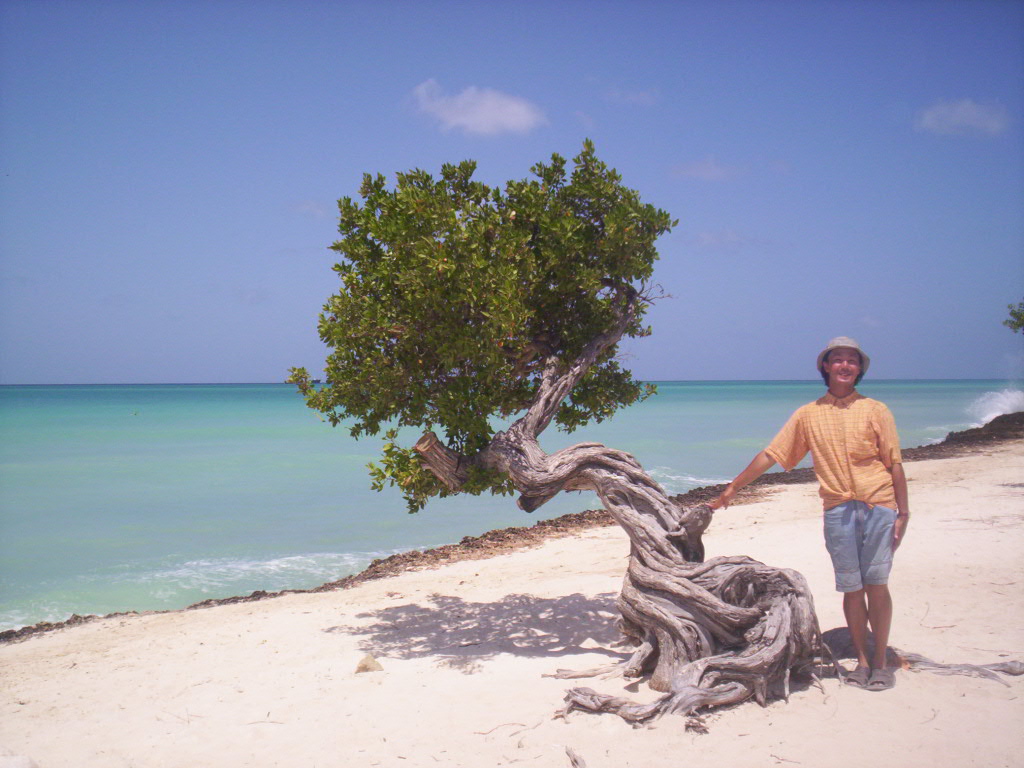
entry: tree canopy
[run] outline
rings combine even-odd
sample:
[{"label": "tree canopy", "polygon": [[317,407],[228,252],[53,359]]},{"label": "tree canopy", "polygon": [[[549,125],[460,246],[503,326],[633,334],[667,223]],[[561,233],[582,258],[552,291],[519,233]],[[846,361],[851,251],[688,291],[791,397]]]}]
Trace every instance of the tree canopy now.
[{"label": "tree canopy", "polygon": [[1008,307],[1009,315],[1007,319],[1002,323],[1014,332],[1021,332],[1024,327],[1024,300],[1016,305],[1010,304]]},{"label": "tree canopy", "polygon": [[[417,459],[413,451],[395,444],[398,426],[439,429],[452,449],[469,456],[489,445],[495,419],[509,417],[525,409],[536,394],[543,368],[553,361],[568,367],[592,340],[616,326],[625,292],[640,299],[622,336],[637,337],[650,333],[643,322],[657,250],[654,242],[675,225],[669,214],[641,201],[637,192],[624,186],[618,173],[599,160],[588,140],[570,168],[559,154],[531,169],[533,177],[493,188],[474,179],[475,162],[443,165],[439,179],[420,169],[398,174],[393,188],[382,175],[365,175],[356,201],[346,196],[339,201],[341,238],[331,247],[341,256],[334,268],[342,284],[320,314],[319,334],[329,349],[322,385],[314,383],[305,368],[291,371],[308,404],[336,425],[346,420],[354,437],[387,433],[382,462],[371,468],[375,488],[390,483],[400,486],[413,512],[431,496],[450,492]],[[566,431],[604,418],[654,391],[617,363],[615,344],[605,349],[560,406],[554,421]],[[507,480],[494,472],[475,467],[461,492],[512,492]]]}]

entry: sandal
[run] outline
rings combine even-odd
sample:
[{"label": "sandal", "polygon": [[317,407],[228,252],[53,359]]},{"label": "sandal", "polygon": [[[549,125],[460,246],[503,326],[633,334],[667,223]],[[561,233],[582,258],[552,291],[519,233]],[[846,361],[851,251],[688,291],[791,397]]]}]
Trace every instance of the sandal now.
[{"label": "sandal", "polygon": [[851,672],[846,672],[844,679],[845,683],[860,688],[866,688],[871,677],[871,668],[859,665]]},{"label": "sandal", "polygon": [[880,668],[872,671],[866,687],[867,690],[874,691],[881,691],[893,688],[895,683],[895,670],[887,668]]}]

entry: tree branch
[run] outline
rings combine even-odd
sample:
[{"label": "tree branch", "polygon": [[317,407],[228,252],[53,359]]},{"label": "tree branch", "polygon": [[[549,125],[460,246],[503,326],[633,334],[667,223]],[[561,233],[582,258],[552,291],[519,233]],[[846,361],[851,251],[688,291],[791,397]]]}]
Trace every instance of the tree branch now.
[{"label": "tree branch", "polygon": [[434,475],[452,491],[456,491],[465,483],[472,458],[463,456],[447,446],[432,432],[426,432],[413,447],[419,455],[421,460]]},{"label": "tree branch", "polygon": [[606,332],[597,336],[589,342],[578,358],[566,367],[559,358],[552,356],[547,358],[538,391],[526,414],[516,424],[534,439],[549,425],[564,400],[605,350],[617,344],[636,315],[639,304],[643,301],[642,295],[630,285],[614,286],[613,306],[616,306],[616,324]]}]

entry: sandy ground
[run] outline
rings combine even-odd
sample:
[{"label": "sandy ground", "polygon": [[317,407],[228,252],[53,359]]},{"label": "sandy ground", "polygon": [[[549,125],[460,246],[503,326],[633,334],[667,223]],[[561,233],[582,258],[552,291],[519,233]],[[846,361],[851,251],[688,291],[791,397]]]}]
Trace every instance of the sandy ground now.
[{"label": "sandy ground", "polygon": [[[114,617],[0,646],[0,755],[0,766],[36,764],[41,768],[223,766],[569,766],[569,746],[592,768],[698,765],[744,766],[1018,766],[1024,764],[1024,678],[1005,678],[1005,682],[900,670],[894,690],[878,693],[844,687],[835,679],[797,688],[788,702],[748,703],[710,716],[705,736],[686,731],[681,717],[669,716],[637,730],[615,717],[573,713],[565,720],[551,718],[572,682],[544,677],[559,668],[584,669],[619,659],[613,602],[626,563],[627,543],[619,528],[602,528],[487,560],[467,561],[324,593],[286,595],[262,601],[165,614]],[[964,457],[907,464],[914,518],[891,581],[896,609],[891,645],[946,663],[985,663],[1024,658],[1024,443],[1017,442]],[[776,489],[765,500],[720,512],[704,540],[709,554],[743,554],[803,572],[812,586],[823,631],[844,625],[823,543],[815,485]],[[648,701],[657,694],[621,679],[579,681],[602,692]],[[383,669],[357,674],[356,667],[369,652]]]}]

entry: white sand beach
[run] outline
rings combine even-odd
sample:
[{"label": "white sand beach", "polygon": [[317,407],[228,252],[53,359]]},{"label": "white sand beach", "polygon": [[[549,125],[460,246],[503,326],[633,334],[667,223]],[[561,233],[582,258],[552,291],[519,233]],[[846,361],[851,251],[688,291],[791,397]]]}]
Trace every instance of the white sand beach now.
[{"label": "white sand beach", "polygon": [[[892,691],[871,692],[843,686],[836,678],[797,687],[789,699],[762,708],[752,701],[707,717],[709,734],[688,732],[683,717],[666,716],[648,727],[634,729],[615,716],[577,713],[555,720],[565,690],[575,684],[644,701],[658,696],[643,685],[617,679],[560,680],[544,676],[558,669],[586,669],[620,658],[613,604],[626,563],[627,541],[618,527],[593,529],[509,554],[406,573],[344,589],[170,613],[112,617],[0,645],[0,746],[15,757],[0,758],[0,766],[37,764],[40,768],[247,766],[569,766],[566,747],[574,749],[590,768],[656,768],[685,765],[748,766],[1020,766],[1024,757],[1024,678],[983,679],[902,670]],[[1024,442],[1012,442],[959,457],[907,463],[913,519],[890,581],[896,608],[891,645],[941,662],[979,664],[1024,658]],[[708,555],[743,554],[803,572],[812,586],[822,631],[845,625],[822,537],[815,484],[774,488],[760,501],[719,512],[704,539]],[[371,653],[383,669],[356,673],[357,664]]]}]

